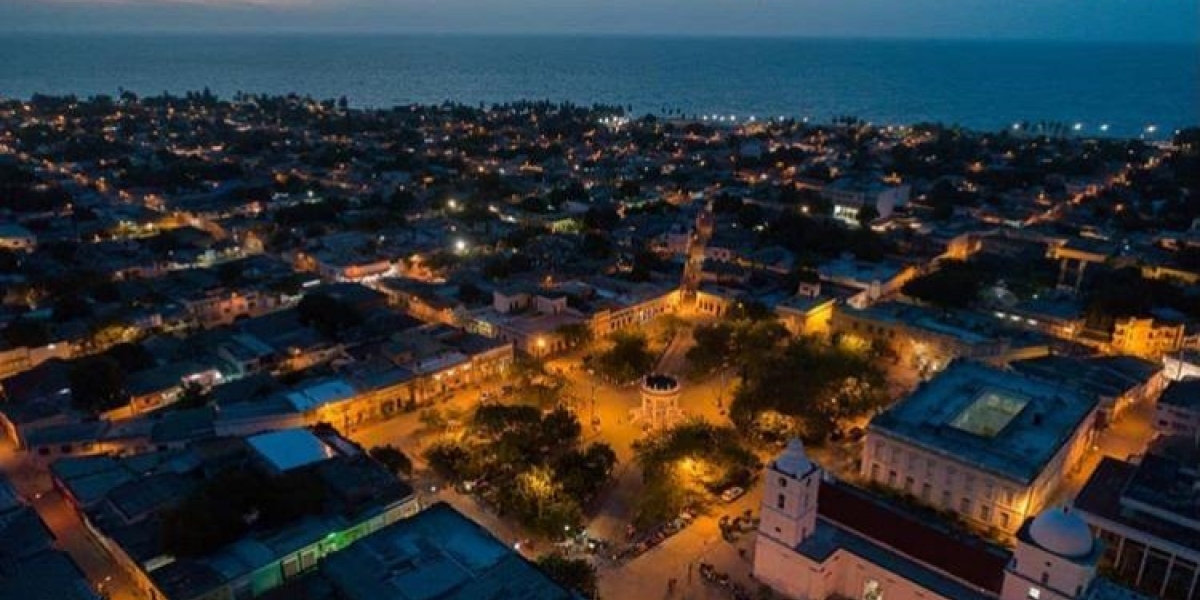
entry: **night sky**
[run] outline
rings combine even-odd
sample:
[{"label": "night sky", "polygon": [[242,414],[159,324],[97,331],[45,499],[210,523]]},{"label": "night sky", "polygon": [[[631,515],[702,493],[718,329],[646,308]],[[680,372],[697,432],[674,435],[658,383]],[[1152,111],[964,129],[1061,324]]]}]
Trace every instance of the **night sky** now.
[{"label": "night sky", "polygon": [[594,33],[1004,39],[1200,42],[1200,0],[543,0],[0,0],[0,31],[140,31],[337,30],[399,32]]}]

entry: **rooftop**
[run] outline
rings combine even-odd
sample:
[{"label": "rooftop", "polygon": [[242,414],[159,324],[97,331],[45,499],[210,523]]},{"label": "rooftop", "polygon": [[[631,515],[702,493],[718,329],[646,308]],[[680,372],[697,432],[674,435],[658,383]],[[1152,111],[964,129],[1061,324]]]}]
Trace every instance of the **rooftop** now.
[{"label": "rooftop", "polygon": [[327,558],[321,568],[321,574],[338,592],[336,597],[351,600],[472,600],[480,598],[501,598],[531,600],[569,600],[578,597],[552,581],[537,568],[481,527],[444,503],[438,503],[413,517],[400,521],[358,541],[339,553]]},{"label": "rooftop", "polygon": [[334,451],[319,438],[307,429],[286,429],[257,435],[247,438],[247,442],[259,456],[279,472],[284,472],[334,457]]},{"label": "rooftop", "polygon": [[1171,382],[1165,389],[1159,399],[1159,403],[1195,410],[1200,410],[1200,378],[1194,378]]},{"label": "rooftop", "polygon": [[[1177,477],[1179,464],[1160,463],[1152,459],[1154,455],[1147,455],[1151,465],[1139,465],[1107,457],[1103,458],[1075,499],[1074,506],[1089,523],[1099,518],[1200,552],[1200,526],[1188,527],[1159,515],[1133,509],[1126,500],[1131,492],[1133,500],[1150,500],[1159,504],[1176,505],[1176,509],[1167,508],[1167,515],[1181,507],[1193,521],[1199,516],[1195,492],[1186,488],[1186,480],[1173,483],[1158,481],[1162,477]],[[1165,484],[1159,493],[1146,485]],[[1140,474],[1143,468],[1147,469],[1147,474]]]},{"label": "rooftop", "polygon": [[816,559],[823,559],[839,548],[853,552],[947,598],[966,599],[994,598],[1001,589],[1004,568],[1009,558],[1007,552],[980,539],[919,518],[894,505],[873,497],[866,492],[841,483],[823,481],[819,491],[818,508],[821,519],[815,534],[796,549]]},{"label": "rooftop", "polygon": [[1023,483],[1032,482],[1063,445],[1087,420],[1097,405],[1096,398],[1062,386],[976,363],[959,361],[951,364],[948,368],[872,420],[870,429]]}]

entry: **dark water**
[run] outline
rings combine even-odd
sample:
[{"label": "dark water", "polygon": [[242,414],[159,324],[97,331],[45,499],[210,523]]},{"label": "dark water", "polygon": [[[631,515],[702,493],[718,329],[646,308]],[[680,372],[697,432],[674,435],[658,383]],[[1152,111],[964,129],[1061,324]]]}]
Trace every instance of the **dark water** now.
[{"label": "dark water", "polygon": [[278,93],[294,91],[320,97],[347,96],[354,105],[373,106],[453,100],[469,103],[541,98],[633,106],[639,113],[681,108],[686,114],[713,113],[765,116],[784,115],[826,120],[836,115],[854,115],[881,123],[907,123],[928,120],[986,129],[1005,127],[1017,120],[1083,123],[1083,133],[1097,133],[1104,122],[1110,135],[1136,135],[1153,123],[1160,137],[1177,127],[1200,124],[1200,47],[1185,45],[1096,44],[1092,43],[629,37],[328,35],[324,34],[194,34],[190,35],[8,35],[0,38],[0,95],[24,97],[34,93],[115,93],[120,87],[142,93],[179,92],[207,87],[225,96],[239,90]]}]

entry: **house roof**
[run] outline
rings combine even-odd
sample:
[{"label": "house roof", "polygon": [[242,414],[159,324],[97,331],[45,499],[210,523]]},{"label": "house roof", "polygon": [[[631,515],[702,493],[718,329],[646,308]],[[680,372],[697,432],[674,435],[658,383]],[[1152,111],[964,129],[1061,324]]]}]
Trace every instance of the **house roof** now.
[{"label": "house roof", "polygon": [[918,517],[850,486],[838,483],[822,482],[819,492],[818,511],[822,518],[934,570],[998,595],[1002,586],[1004,569],[1010,557],[1009,553],[980,539]]}]

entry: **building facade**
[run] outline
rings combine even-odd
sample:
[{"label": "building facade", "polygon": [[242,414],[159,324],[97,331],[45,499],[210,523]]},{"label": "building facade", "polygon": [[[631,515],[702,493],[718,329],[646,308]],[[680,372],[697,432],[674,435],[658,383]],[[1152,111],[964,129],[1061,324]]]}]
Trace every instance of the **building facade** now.
[{"label": "building facade", "polygon": [[1040,512],[1066,476],[1074,471],[1095,437],[1096,400],[1049,383],[975,363],[957,362],[870,422],[862,453],[861,477],[868,481],[903,493],[927,505],[952,512],[976,528],[1015,534],[1025,519]]}]

